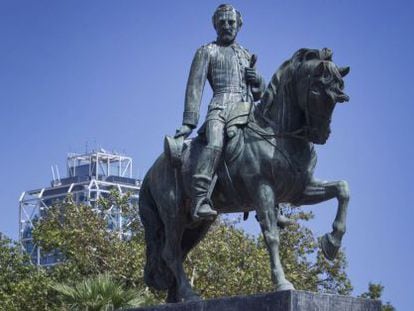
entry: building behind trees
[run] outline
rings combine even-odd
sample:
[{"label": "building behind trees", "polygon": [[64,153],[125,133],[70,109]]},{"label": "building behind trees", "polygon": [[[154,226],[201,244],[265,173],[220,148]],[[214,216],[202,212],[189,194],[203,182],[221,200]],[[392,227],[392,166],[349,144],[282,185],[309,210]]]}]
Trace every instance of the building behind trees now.
[{"label": "building behind trees", "polygon": [[137,204],[141,181],[133,177],[133,162],[131,157],[100,149],[89,153],[81,154],[69,154],[67,158],[67,176],[62,178],[57,167],[52,165],[52,177],[51,186],[23,192],[19,200],[19,241],[24,251],[28,253],[33,264],[44,266],[53,265],[63,260],[58,250],[50,252],[43,252],[41,248],[36,245],[32,233],[34,225],[51,206],[60,203],[70,195],[75,203],[88,205],[97,212],[102,214],[107,221],[108,229],[118,233],[121,238],[128,238],[130,234],[127,228],[128,219],[124,217],[120,208],[112,205],[109,209],[102,210],[99,199],[108,197],[111,191],[115,190],[122,194],[129,193],[130,204]]}]

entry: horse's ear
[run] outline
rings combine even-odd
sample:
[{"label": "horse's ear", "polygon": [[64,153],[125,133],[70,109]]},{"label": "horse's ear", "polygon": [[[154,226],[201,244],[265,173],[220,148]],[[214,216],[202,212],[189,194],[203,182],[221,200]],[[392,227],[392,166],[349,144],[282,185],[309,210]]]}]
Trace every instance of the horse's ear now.
[{"label": "horse's ear", "polygon": [[331,49],[327,48],[323,48],[320,52],[320,58],[323,60],[332,61],[332,59],[333,53]]},{"label": "horse's ear", "polygon": [[350,67],[348,66],[346,67],[339,67],[338,70],[341,76],[341,77],[345,77],[350,71]]},{"label": "horse's ear", "polygon": [[322,61],[321,60],[314,70],[314,76],[318,77],[322,76],[325,70],[325,63]]}]

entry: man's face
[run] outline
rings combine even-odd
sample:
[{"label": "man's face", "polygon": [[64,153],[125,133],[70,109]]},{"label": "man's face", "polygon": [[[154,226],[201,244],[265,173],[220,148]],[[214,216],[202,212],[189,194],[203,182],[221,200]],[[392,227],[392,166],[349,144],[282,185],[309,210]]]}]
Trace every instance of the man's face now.
[{"label": "man's face", "polygon": [[232,11],[225,11],[227,12],[222,12],[218,13],[218,15],[216,19],[216,25],[215,25],[218,38],[218,42],[219,41],[223,43],[230,43],[234,41],[237,35],[238,31],[237,17],[236,12]]}]

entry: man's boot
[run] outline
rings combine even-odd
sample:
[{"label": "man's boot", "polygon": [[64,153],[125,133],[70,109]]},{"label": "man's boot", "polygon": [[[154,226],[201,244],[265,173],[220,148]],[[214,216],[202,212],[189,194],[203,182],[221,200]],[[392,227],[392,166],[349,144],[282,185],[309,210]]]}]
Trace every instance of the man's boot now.
[{"label": "man's boot", "polygon": [[207,146],[201,151],[192,180],[192,210],[194,219],[203,218],[214,218],[218,213],[213,209],[212,202],[207,196],[207,194],[211,185],[213,175],[218,165],[221,154],[221,149]]}]

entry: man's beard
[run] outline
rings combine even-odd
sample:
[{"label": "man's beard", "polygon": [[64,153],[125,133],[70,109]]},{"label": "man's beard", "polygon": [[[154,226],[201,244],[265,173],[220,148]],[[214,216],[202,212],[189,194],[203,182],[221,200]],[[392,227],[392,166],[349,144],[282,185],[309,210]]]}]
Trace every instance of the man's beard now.
[{"label": "man's beard", "polygon": [[226,43],[230,43],[234,41],[236,37],[237,36],[231,33],[225,32],[227,33],[224,33],[220,34],[219,39],[221,42]]}]

